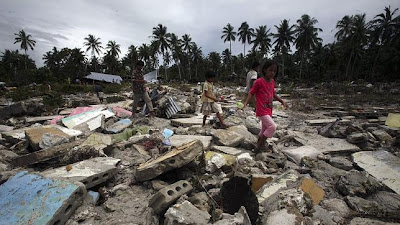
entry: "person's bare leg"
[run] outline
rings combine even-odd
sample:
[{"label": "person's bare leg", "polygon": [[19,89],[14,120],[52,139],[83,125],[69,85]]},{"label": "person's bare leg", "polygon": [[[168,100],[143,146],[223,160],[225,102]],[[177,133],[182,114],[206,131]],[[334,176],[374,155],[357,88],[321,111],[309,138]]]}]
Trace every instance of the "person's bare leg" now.
[{"label": "person's bare leg", "polygon": [[218,118],[221,123],[221,126],[224,128],[226,128],[226,125],[225,125],[222,117],[220,113],[216,113],[216,114]]},{"label": "person's bare leg", "polygon": [[206,118],[207,120],[207,115],[204,115],[203,118],[203,126],[205,126]]},{"label": "person's bare leg", "polygon": [[257,143],[257,149],[258,151],[262,151],[266,150],[265,143],[267,139],[268,138],[264,135],[261,136],[260,135]]}]

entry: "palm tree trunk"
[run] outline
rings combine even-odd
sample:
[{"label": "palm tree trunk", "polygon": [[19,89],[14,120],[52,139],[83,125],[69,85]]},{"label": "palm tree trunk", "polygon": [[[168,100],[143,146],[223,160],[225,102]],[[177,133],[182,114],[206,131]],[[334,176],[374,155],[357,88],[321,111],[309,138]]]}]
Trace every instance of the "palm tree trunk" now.
[{"label": "palm tree trunk", "polygon": [[27,51],[25,48],[25,70],[27,70]]},{"label": "palm tree trunk", "polygon": [[245,42],[244,45],[244,52],[243,57],[245,57]]},{"label": "palm tree trunk", "polygon": [[189,51],[187,51],[188,66],[189,80],[190,82],[191,78],[191,71],[190,73],[191,66],[190,62]]},{"label": "palm tree trunk", "polygon": [[353,50],[352,50],[350,55],[346,69],[346,74],[345,72],[346,78],[348,78],[348,73],[350,68],[351,60],[353,54]]},{"label": "palm tree trunk", "polygon": [[181,71],[180,64],[181,63],[177,62],[178,70],[180,80],[182,80],[182,76]]},{"label": "palm tree trunk", "polygon": [[302,68],[303,62],[304,54],[302,54],[300,64],[300,72],[299,77],[301,80],[302,76]]},{"label": "palm tree trunk", "polygon": [[282,54],[282,76],[286,75],[285,74],[284,71],[285,67],[284,60],[284,54]]},{"label": "palm tree trunk", "polygon": [[231,39],[230,42],[230,49],[229,58],[231,66],[231,72],[233,75],[233,64],[231,54],[232,56],[231,47]]}]

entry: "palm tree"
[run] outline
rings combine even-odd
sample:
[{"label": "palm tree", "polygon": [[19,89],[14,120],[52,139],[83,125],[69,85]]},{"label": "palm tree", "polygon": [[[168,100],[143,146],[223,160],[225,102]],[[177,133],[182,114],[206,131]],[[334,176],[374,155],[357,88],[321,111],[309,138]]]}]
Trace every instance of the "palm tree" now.
[{"label": "palm tree", "polygon": [[255,35],[255,39],[252,41],[253,45],[253,50],[254,50],[258,47],[263,56],[265,56],[268,52],[271,47],[271,40],[269,37],[272,35],[269,33],[270,29],[267,30],[267,26],[265,25],[263,25],[256,29]]},{"label": "palm tree", "polygon": [[[163,59],[165,59],[165,53],[167,52],[170,47],[168,41],[170,35],[171,34],[167,33],[167,27],[162,25],[163,24],[158,24],[158,26],[153,28],[153,35],[152,37],[155,42],[159,52],[161,52]],[[167,68],[165,60],[164,60],[165,78],[167,81]]]},{"label": "palm tree", "polygon": [[215,52],[210,52],[208,56],[208,60],[210,65],[209,67],[215,72],[218,73],[219,69],[220,71],[221,63],[221,57],[219,53]]},{"label": "palm tree", "polygon": [[370,21],[369,26],[371,30],[371,44],[374,45],[378,44],[379,48],[374,60],[374,62],[370,73],[374,75],[377,62],[383,46],[385,46],[391,41],[395,38],[397,29],[396,26],[398,21],[396,21],[399,17],[396,18],[394,15],[398,11],[398,7],[392,11],[390,6],[384,9],[385,13],[378,14],[374,18],[374,20]]},{"label": "palm tree", "polygon": [[27,69],[27,62],[26,64],[27,58],[27,53],[28,47],[33,51],[36,41],[31,39],[32,36],[28,34],[28,35],[26,34],[24,30],[20,30],[18,34],[16,33],[13,34],[17,37],[15,37],[15,40],[14,44],[21,42],[20,48],[24,50],[25,52],[25,69]]},{"label": "palm tree", "polygon": [[190,52],[192,48],[193,43],[191,38],[190,35],[186,34],[185,33],[182,37],[182,46],[181,44],[182,49],[186,51],[186,58],[188,61],[188,66],[189,80],[191,80],[190,65]]},{"label": "palm tree", "polygon": [[229,49],[225,49],[222,53],[221,55],[222,57],[222,62],[224,63],[224,67],[225,67],[229,64],[230,64],[231,57]]},{"label": "palm tree", "polygon": [[109,41],[107,44],[106,49],[109,51],[110,55],[116,58],[118,58],[120,53],[121,53],[120,47],[119,43],[118,45],[115,41]]},{"label": "palm tree", "polygon": [[301,19],[297,20],[298,25],[296,25],[296,36],[295,45],[301,56],[300,65],[300,70],[299,77],[301,80],[302,76],[302,68],[304,57],[314,48],[319,45],[322,41],[322,39],[318,37],[318,32],[322,31],[322,29],[318,28],[317,29],[314,25],[319,21],[313,17],[313,18],[306,14],[305,14],[301,16]]},{"label": "palm tree", "polygon": [[182,55],[182,45],[181,41],[176,34],[172,33],[171,34],[168,40],[170,48],[172,52],[172,56],[174,60],[178,67],[178,70],[180,81],[182,78],[180,63],[180,59]]},{"label": "palm tree", "polygon": [[150,49],[148,45],[144,44],[143,44],[139,47],[138,51],[138,55],[140,60],[147,61],[149,60],[150,56]]},{"label": "palm tree", "polygon": [[254,29],[249,27],[250,26],[246,23],[248,22],[243,22],[239,28],[238,31],[239,42],[240,40],[244,46],[244,50],[243,55],[244,57],[246,55],[245,50],[246,43],[249,44],[253,41],[251,40],[254,35]]},{"label": "palm tree", "polygon": [[[234,31],[234,27],[228,23],[223,29],[223,34],[220,38],[224,40],[224,43],[228,41],[229,41],[230,45],[229,52],[230,50],[230,54],[232,53],[231,50],[231,42],[236,40],[236,37],[234,37],[238,34]],[[233,65],[231,62],[231,71],[233,74]]]},{"label": "palm tree", "polygon": [[195,65],[195,74],[196,80],[198,77],[198,65],[199,63],[202,59],[203,58],[202,53],[201,47],[198,47],[196,43],[193,43],[192,48],[192,59]]},{"label": "palm tree", "polygon": [[277,33],[273,35],[276,39],[273,44],[275,44],[275,51],[277,52],[281,52],[282,54],[282,75],[284,75],[284,70],[285,66],[284,61],[285,56],[290,49],[290,44],[295,40],[294,35],[294,25],[290,26],[288,20],[284,19],[281,23],[279,27],[275,25],[276,29],[277,29]]},{"label": "palm tree", "polygon": [[351,16],[346,15],[339,21],[338,22],[336,26],[336,29],[338,29],[337,33],[335,35],[335,39],[336,37],[338,41],[341,41],[345,39],[350,35],[352,22],[353,18],[353,16],[349,17]]},{"label": "palm tree", "polygon": [[[90,34],[89,33],[88,37],[87,37],[83,39],[87,42],[84,42],[84,46],[87,47],[86,51],[87,53],[90,49],[91,51],[92,57],[95,57],[96,54],[100,56],[101,50],[102,49],[104,48],[101,46],[102,42],[100,42],[100,38],[96,38],[94,35]],[[95,71],[97,70],[97,66],[95,63],[94,68],[95,66]],[[97,60],[93,61],[96,62],[97,62]]]}]

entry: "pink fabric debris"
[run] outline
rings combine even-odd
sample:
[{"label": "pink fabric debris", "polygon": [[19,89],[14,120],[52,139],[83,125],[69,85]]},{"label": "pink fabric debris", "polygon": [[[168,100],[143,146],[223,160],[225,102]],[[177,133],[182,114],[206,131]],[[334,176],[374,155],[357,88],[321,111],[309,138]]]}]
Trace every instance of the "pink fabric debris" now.
[{"label": "pink fabric debris", "polygon": [[69,116],[71,116],[83,113],[89,111],[101,108],[102,107],[96,106],[92,107],[77,107],[73,110]]},{"label": "pink fabric debris", "polygon": [[123,117],[128,117],[132,116],[132,112],[119,107],[113,107],[112,109],[118,117],[125,118]]},{"label": "pink fabric debris", "polygon": [[64,118],[66,116],[60,115],[54,118],[50,121],[50,124],[55,124],[60,120]]}]

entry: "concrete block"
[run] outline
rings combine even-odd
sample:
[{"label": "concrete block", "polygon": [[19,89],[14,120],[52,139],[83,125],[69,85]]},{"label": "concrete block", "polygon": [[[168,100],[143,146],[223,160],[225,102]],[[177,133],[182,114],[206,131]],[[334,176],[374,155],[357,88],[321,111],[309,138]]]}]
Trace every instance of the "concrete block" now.
[{"label": "concrete block", "polygon": [[0,134],[2,132],[6,132],[10,131],[14,129],[15,128],[11,126],[1,125],[0,126]]},{"label": "concrete block", "polygon": [[270,225],[291,225],[304,224],[304,220],[302,215],[293,210],[284,208],[285,209],[277,210],[272,212],[266,217],[266,221],[263,222],[263,224]]},{"label": "concrete block", "polygon": [[396,193],[400,195],[400,159],[397,157],[386,151],[365,151],[363,152],[359,152],[352,154],[353,160],[356,164],[385,185]]},{"label": "concrete block", "polygon": [[396,128],[400,128],[400,114],[398,113],[389,113],[387,118],[385,122],[385,125],[391,127]]},{"label": "concrete block", "polygon": [[189,225],[193,224],[200,225],[207,225],[211,217],[211,215],[207,212],[201,210],[196,207],[191,203],[186,200],[180,204],[176,204],[169,208],[165,214],[165,218],[166,218],[164,222],[165,225],[178,225],[176,224],[185,225]]},{"label": "concrete block", "polygon": [[190,142],[197,140],[200,140],[202,143],[205,150],[209,150],[211,146],[212,136],[208,136],[192,135],[174,135],[169,139],[170,141],[172,146],[178,147]]},{"label": "concrete block", "polygon": [[138,181],[143,181],[152,179],[163,173],[171,170],[177,168],[179,168],[187,164],[203,153],[203,147],[202,143],[198,140],[186,144],[179,147],[177,147],[155,159],[152,159],[140,165],[136,170],[135,175],[135,179]]},{"label": "concrete block", "polygon": [[217,140],[216,141],[217,144],[231,147],[235,147],[240,145],[244,140],[245,138],[239,134],[233,131],[232,131],[221,129],[217,130],[216,129],[213,133],[213,137]]},{"label": "concrete block", "polygon": [[46,149],[23,155],[16,157],[11,163],[15,166],[24,166],[31,165],[36,163],[41,162],[61,156],[65,154],[71,149],[76,146],[80,145],[83,141],[84,140],[77,140],[72,142],[59,145],[52,148]]},{"label": "concrete block", "polygon": [[323,154],[320,151],[312,146],[303,146],[293,149],[285,149],[281,151],[290,159],[290,160],[294,162],[299,166],[303,157],[307,157],[316,159],[319,154]]},{"label": "concrete block", "polygon": [[25,130],[29,129],[27,128],[22,128],[20,129],[12,130],[10,131],[2,132],[2,137],[8,142],[15,144],[21,141],[21,140],[25,140]]},{"label": "concrete block", "polygon": [[224,146],[218,146],[214,145],[213,147],[212,145],[212,150],[219,151],[219,152],[223,152],[223,153],[235,156],[237,156],[245,152],[245,151],[232,147]]},{"label": "concrete block", "polygon": [[100,198],[100,194],[97,192],[89,190],[88,193],[88,195],[87,195],[90,199],[93,204],[96,205]]},{"label": "concrete block", "polygon": [[0,223],[10,225],[30,224],[35,225],[61,225],[65,223],[73,213],[77,207],[81,204],[86,194],[86,191],[82,184],[44,178],[38,175],[25,172],[20,172],[0,186]]},{"label": "concrete block", "polygon": [[149,201],[149,207],[153,208],[154,212],[158,214],[163,212],[171,205],[181,196],[190,192],[193,188],[191,184],[185,180],[181,180],[164,188],[160,190],[154,195],[153,195]]},{"label": "concrete block", "polygon": [[102,183],[111,178],[117,173],[117,169],[116,165],[121,160],[110,157],[96,157],[69,165],[67,166],[72,169],[67,170],[65,166],[53,169],[47,170],[40,173],[45,177],[52,178],[64,179],[70,181],[77,181],[83,183],[88,189]]},{"label": "concrete block", "polygon": [[29,142],[32,148],[37,151],[38,149],[39,151],[40,147],[39,145],[43,138],[45,134],[50,134],[54,136],[59,136],[68,139],[70,138],[70,136],[58,129],[53,127],[34,127],[36,128],[32,128],[25,130],[25,134],[26,138]]}]

